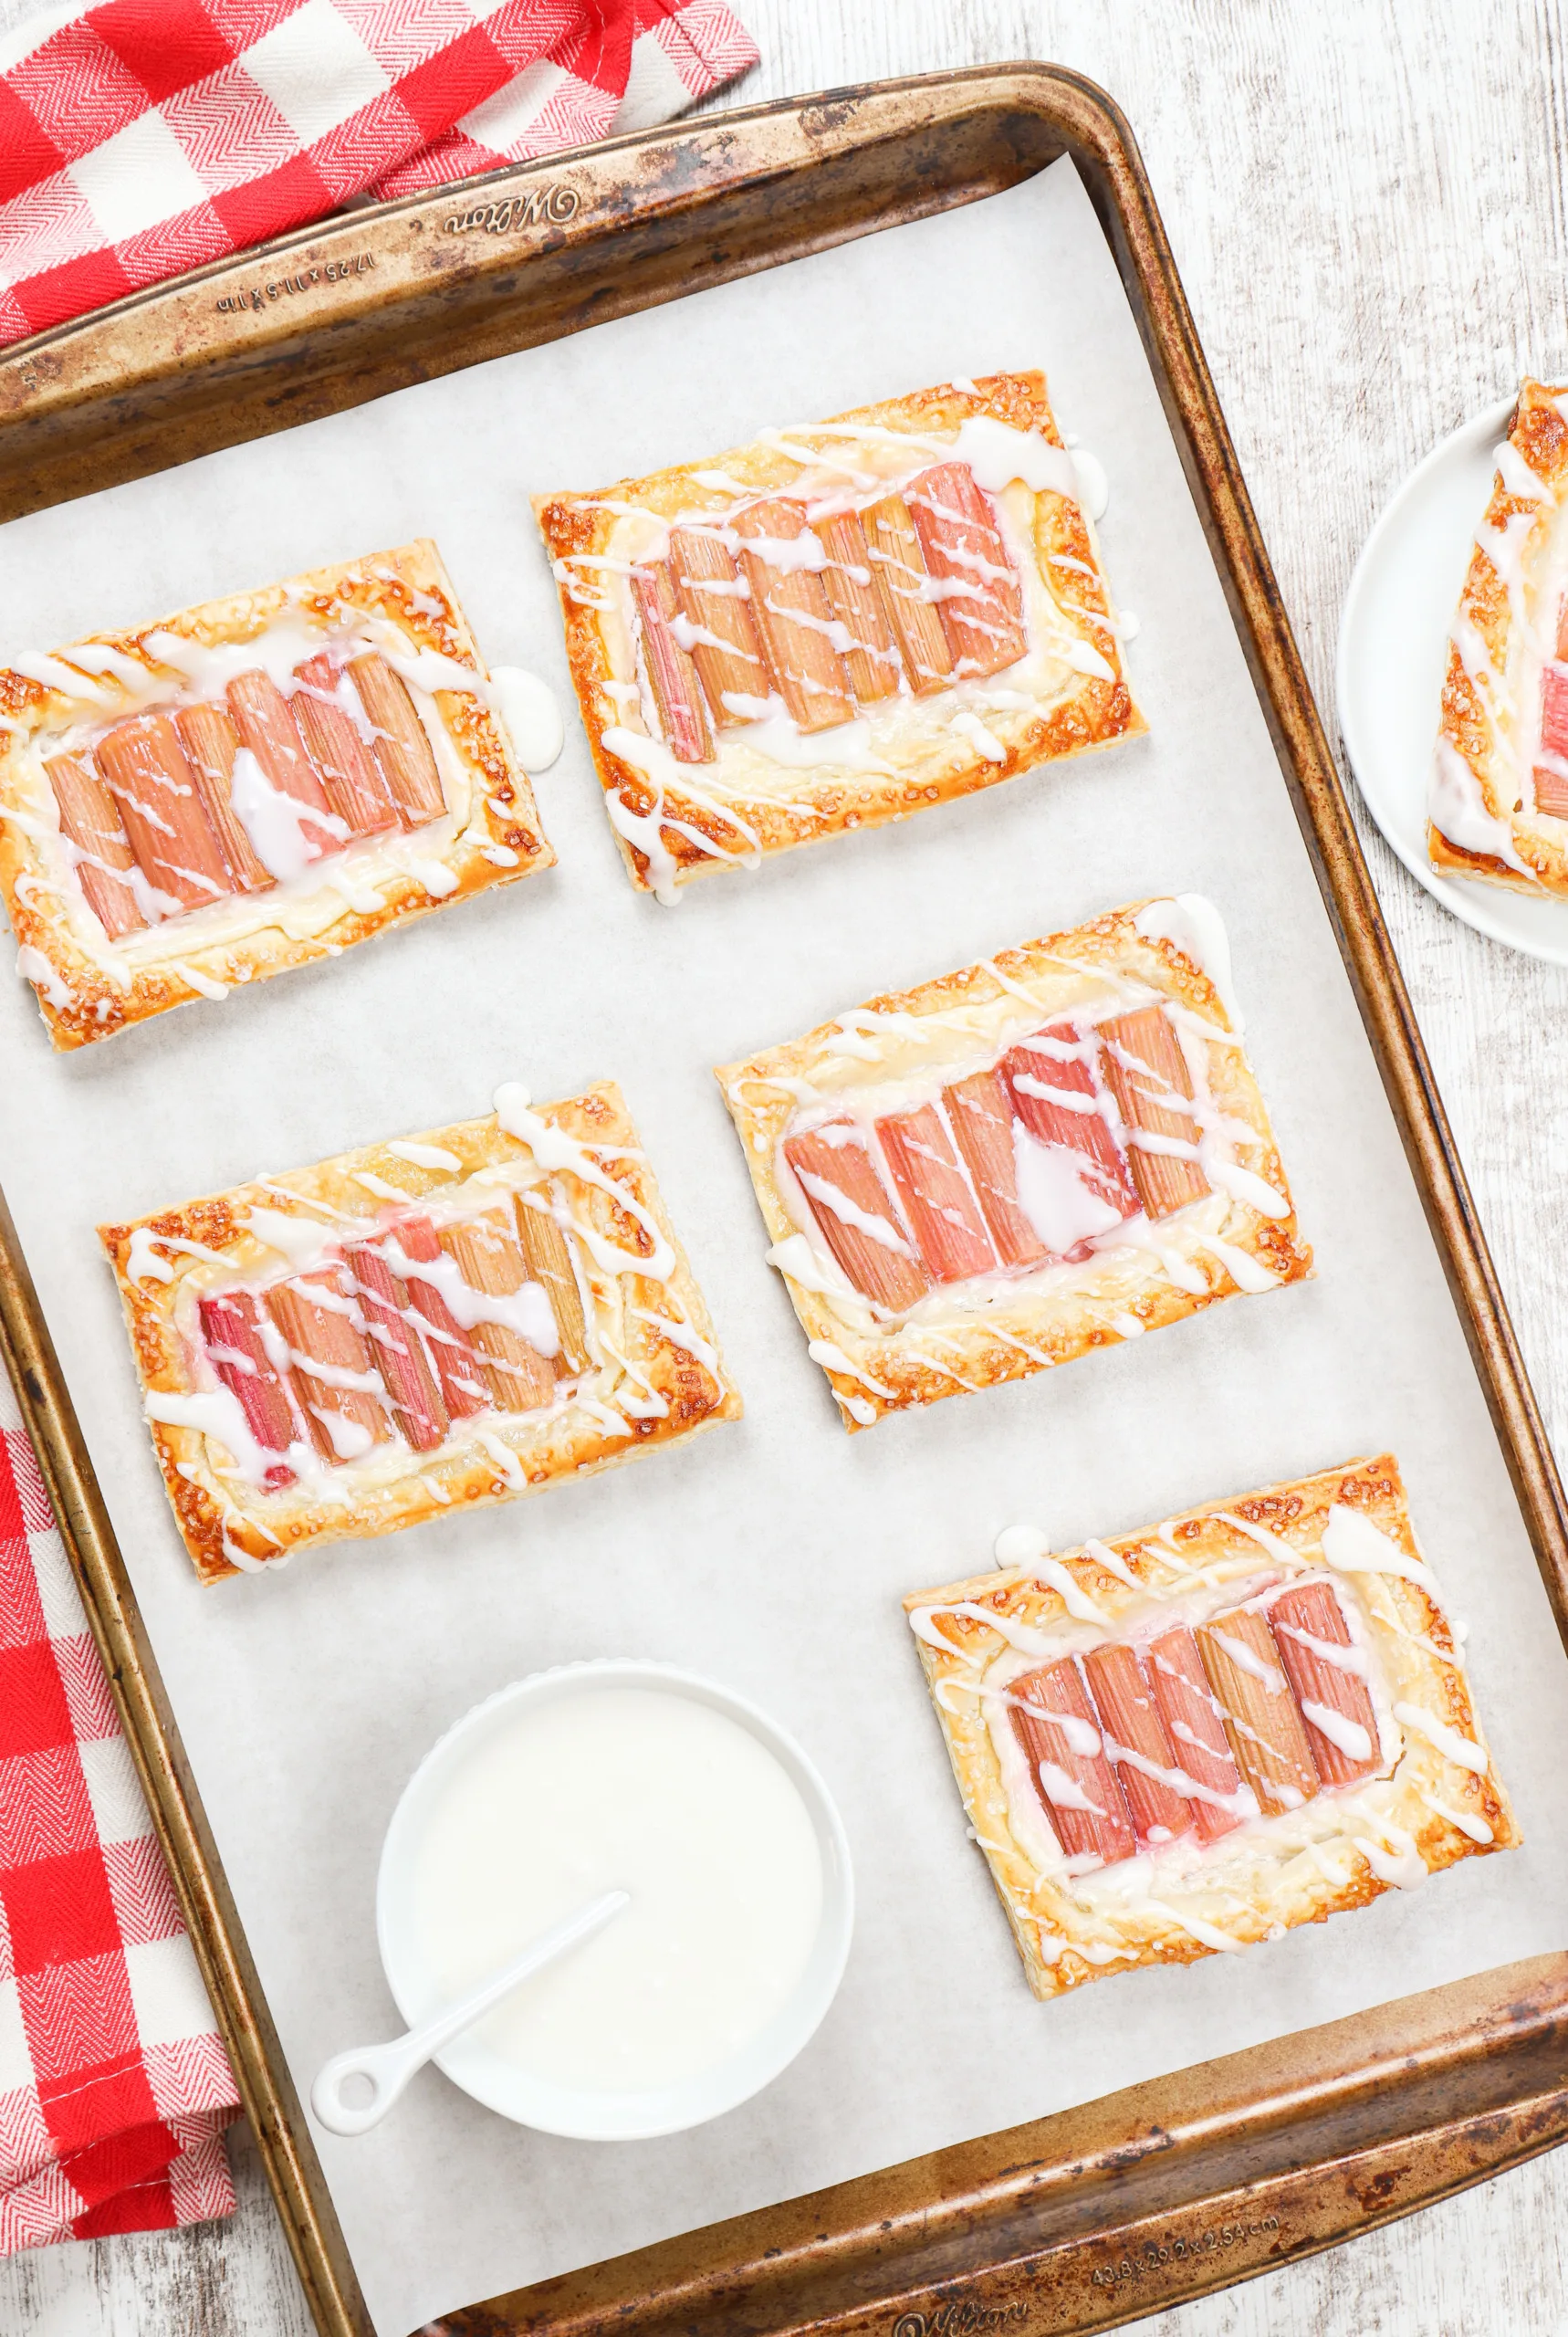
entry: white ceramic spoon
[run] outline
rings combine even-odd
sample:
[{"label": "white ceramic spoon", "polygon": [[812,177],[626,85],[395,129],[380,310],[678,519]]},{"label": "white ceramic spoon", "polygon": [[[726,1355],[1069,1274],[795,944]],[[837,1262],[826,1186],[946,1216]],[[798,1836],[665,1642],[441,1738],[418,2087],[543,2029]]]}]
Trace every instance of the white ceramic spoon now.
[{"label": "white ceramic spoon", "polygon": [[[324,2064],[311,2087],[311,2108],[318,2121],[330,2132],[347,2138],[361,2134],[379,2122],[398,2099],[417,2070],[527,1979],[598,1932],[630,1903],[630,1893],[615,1889],[601,1895],[540,1935],[505,1966],[428,2021],[386,2044],[343,2051]],[[370,2098],[357,2104],[345,2099],[345,2089],[357,2079],[369,2081]]]}]

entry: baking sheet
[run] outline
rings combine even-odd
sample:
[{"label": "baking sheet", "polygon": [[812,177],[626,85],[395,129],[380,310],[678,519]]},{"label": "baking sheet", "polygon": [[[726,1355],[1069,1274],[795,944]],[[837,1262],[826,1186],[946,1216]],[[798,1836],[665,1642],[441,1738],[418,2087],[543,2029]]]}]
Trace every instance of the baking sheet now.
[{"label": "baking sheet", "polygon": [[[797,2065],[756,2101],[695,2134],[631,2145],[576,2144],[513,2129],[427,2070],[376,2134],[318,2145],[377,2327],[398,2337],[440,2310],[1563,1943],[1568,1780],[1556,1753],[1568,1676],[1543,1590],[1123,290],[1088,200],[1066,162],[1008,194],[16,523],[0,546],[0,652],[56,643],[426,531],[436,536],[489,661],[529,664],[566,689],[555,596],[527,507],[530,489],[593,486],[947,376],[1043,363],[1061,420],[1105,462],[1113,494],[1101,530],[1113,589],[1142,623],[1129,658],[1150,737],[884,829],[702,882],[670,913],[627,886],[578,727],[538,794],[560,866],[308,971],[173,1015],[64,1061],[50,1056],[27,991],[0,1001],[0,1169],[280,2034],[302,2091],[324,2056],[395,2025],[373,1946],[373,1879],[382,1830],[403,1781],[436,1734],[482,1695],[542,1664],[622,1652],[680,1661],[754,1697],[807,1745],[841,1806],[858,1869],[858,1936],[836,2007]],[[1033,2004],[961,1811],[897,1603],[902,1593],[984,1567],[1001,1525],[1031,1519],[1064,1545],[1391,1445],[1430,1558],[1469,1620],[1475,1688],[1527,1845],[1239,1957],[1105,1980],[1054,2005]],[[482,1109],[503,1077],[550,1098],[607,1074],[621,1079],[750,1409],[693,1446],[536,1499],[200,1591],[165,1511],[95,1224]],[[710,1066],[810,1028],[833,1011],[1144,894],[1204,890],[1228,920],[1249,1043],[1320,1275],[1062,1369],[847,1438],[779,1285]]]}]

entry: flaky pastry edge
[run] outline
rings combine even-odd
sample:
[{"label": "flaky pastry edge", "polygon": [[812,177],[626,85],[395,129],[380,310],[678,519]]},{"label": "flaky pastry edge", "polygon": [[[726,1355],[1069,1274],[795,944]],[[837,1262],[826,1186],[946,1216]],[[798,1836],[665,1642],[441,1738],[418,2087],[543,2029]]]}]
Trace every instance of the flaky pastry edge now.
[{"label": "flaky pastry edge", "polygon": [[[938,1690],[975,1668],[917,1638],[919,1656],[973,1838],[985,1859],[1035,1996],[1043,2000],[1137,1965],[1192,1963],[1218,1952],[1179,1925],[1084,1914],[1058,1883],[1040,1874],[1009,1831],[1001,1772],[977,1696],[944,1696]],[[1103,1544],[1141,1582],[1174,1594],[1183,1587],[1182,1573],[1161,1556],[1162,1535],[1180,1542],[1187,1567],[1233,1556],[1242,1575],[1268,1567],[1269,1553],[1224,1517],[1239,1518],[1312,1556],[1333,1504],[1356,1509],[1409,1559],[1421,1562],[1396,1460],[1386,1452],[1228,1501],[1215,1502]],[[1514,1847],[1522,1839],[1506,1791],[1490,1763],[1484,1775],[1456,1764],[1426,1737],[1406,1726],[1390,1815],[1413,1840],[1429,1874],[1466,1858]],[[1353,1578],[1377,1590],[1358,1603],[1400,1701],[1418,1702],[1444,1724],[1486,1749],[1462,1656],[1442,1608],[1420,1585],[1391,1573]],[[1369,1903],[1394,1885],[1378,1878],[1365,1855],[1337,1837],[1333,1858],[1351,1861],[1345,1880],[1336,1886],[1304,1852],[1269,1879],[1262,1870],[1249,1897],[1227,1889],[1209,1919],[1243,1946]],[[1001,1619],[1050,1627],[1068,1613],[1064,1596],[1024,1569],[996,1572],[905,1598],[906,1615],[957,1599],[993,1607]],[[1113,1622],[1142,1601],[1082,1547],[1051,1558]],[[944,1636],[990,1658],[1007,1643],[979,1619],[947,1614],[938,1625]],[[1492,1841],[1479,1843],[1423,1799],[1423,1790],[1492,1829]],[[1418,1643],[1423,1637],[1452,1657],[1448,1662]],[[1115,1949],[1108,1959],[1082,1952]]]},{"label": "flaky pastry edge", "polygon": [[[1037,493],[1035,539],[1040,579],[1064,620],[1114,668],[1113,682],[1076,674],[1053,707],[998,762],[957,742],[951,768],[937,778],[916,781],[791,767],[789,803],[747,796],[743,818],[758,839],[758,851],[736,850],[740,830],[714,805],[666,788],[662,808],[694,835],[669,825],[661,832],[679,884],[832,834],[882,824],[1005,781],[1049,760],[1059,760],[1145,733],[1148,726],[1132,697],[1095,531],[1078,502],[1047,488]],[[733,507],[735,496],[701,486],[694,473],[720,468],[748,490],[788,491],[800,467],[760,442],[585,493],[555,492],[533,498],[534,513],[553,562],[604,552],[619,515],[601,507],[607,502],[640,503],[663,517]],[[962,389],[951,383],[862,407],[790,431],[803,444],[827,424],[870,424],[925,433],[953,430],[969,416],[988,416],[1061,446],[1042,372],[988,376]],[[599,613],[575,600],[559,582],[569,668],[600,782],[640,816],[655,810],[660,792],[644,773],[604,747],[601,733],[622,718],[602,686],[615,677]],[[616,827],[617,845],[636,889],[655,890],[647,854]],[[1069,600],[1049,559],[1052,554],[1078,562]]]},{"label": "flaky pastry edge", "polygon": [[[3,813],[26,809],[18,764],[32,733],[79,721],[110,722],[147,704],[122,680],[104,672],[96,696],[77,697],[14,669],[0,669],[0,891],[19,949],[40,951],[49,969],[32,982],[51,1043],[60,1052],[92,1043],[199,996],[211,996],[169,963],[133,969],[126,989],[83,952],[63,917],[48,907],[53,888],[45,854],[22,823]],[[453,747],[471,774],[480,824],[421,856],[449,870],[458,881],[451,892],[434,896],[411,875],[379,882],[384,905],[372,912],[344,907],[319,936],[297,938],[268,924],[236,940],[171,948],[180,963],[228,990],[332,955],[400,924],[554,864],[555,854],[543,834],[530,781],[517,760],[504,726],[477,694],[441,688],[431,693]],[[172,688],[182,680],[143,645],[162,631],[207,646],[251,638],[292,608],[325,617],[333,605],[361,610],[393,622],[414,645],[473,667],[482,682],[488,675],[434,540],[420,538],[400,548],[324,567],[265,588],[213,601],[133,630],[93,634],[52,654],[68,660],[73,646],[99,645],[170,676]],[[502,865],[486,856],[486,845],[516,855],[515,865]]]},{"label": "flaky pastry edge", "polygon": [[[1510,676],[1524,648],[1506,583],[1477,537],[1456,613],[1487,647],[1492,674],[1473,678],[1456,643],[1448,640],[1438,738],[1460,759],[1479,793],[1486,814],[1500,828],[1522,867],[1513,867],[1506,858],[1456,844],[1427,818],[1427,844],[1429,865],[1443,875],[1470,878],[1539,897],[1542,893],[1568,897],[1568,824],[1553,819],[1545,825],[1512,808],[1520,800],[1511,715]],[[1500,531],[1522,514],[1534,510],[1534,522],[1524,533],[1521,557],[1527,566],[1543,550],[1560,522],[1568,482],[1568,422],[1558,401],[1568,401],[1568,386],[1552,386],[1526,377],[1510,424],[1507,442],[1542,486],[1540,498],[1517,495],[1496,472],[1482,529]]]},{"label": "flaky pastry edge", "polygon": [[[1086,1294],[1055,1302],[1020,1296],[1018,1305],[934,1333],[921,1325],[858,1333],[829,1302],[780,1269],[798,1318],[812,1344],[836,1349],[848,1369],[820,1357],[846,1428],[853,1433],[894,1413],[958,1393],[1017,1380],[1124,1340],[1111,1315],[1131,1313],[1147,1331],[1178,1321],[1241,1290],[1217,1257],[1206,1255],[1188,1262],[1209,1284],[1201,1296],[1154,1273],[1132,1307],[1097,1305]],[[1136,917],[1150,902],[1134,902],[1073,929],[1026,943],[904,992],[880,995],[799,1039],[715,1072],[742,1143],[758,1203],[772,1243],[798,1231],[773,1170],[778,1140],[797,1106],[791,1089],[771,1083],[804,1078],[831,1063],[843,1070],[845,1056],[831,1044],[859,1014],[937,1015],[965,1004],[1003,1004],[1031,981],[1061,981],[1064,961],[1134,975],[1227,1033],[1234,1033],[1230,1015],[1208,975],[1169,938],[1146,939],[1135,930]],[[1241,1162],[1290,1201],[1290,1190],[1260,1091],[1241,1047],[1209,1045],[1211,1089],[1229,1116],[1251,1127],[1256,1141]],[[1312,1274],[1312,1250],[1300,1240],[1295,1209],[1274,1220],[1231,1197],[1220,1238],[1255,1260],[1282,1287]],[[1071,996],[1041,999],[1040,1022],[1071,1009]]]},{"label": "flaky pastry edge", "polygon": [[[568,1478],[598,1472],[742,1414],[742,1399],[719,1355],[712,1322],[617,1085],[604,1081],[565,1101],[537,1107],[538,1117],[574,1138],[653,1221],[674,1254],[674,1271],[664,1280],[599,1268],[582,1243],[578,1251],[592,1300],[591,1321],[643,1378],[622,1375],[627,1388],[647,1386],[668,1405],[664,1418],[629,1418],[622,1436],[572,1401],[529,1430],[525,1417],[485,1414],[476,1424],[512,1450],[527,1484],[508,1485],[492,1457],[469,1453],[416,1466],[346,1513],[340,1505],[260,1492],[214,1468],[203,1430],[148,1420],[175,1523],[200,1577],[208,1583],[329,1541],[372,1537],[457,1511],[520,1497]],[[131,1278],[131,1245],[141,1229],[221,1252],[241,1275],[262,1272],[279,1255],[239,1221],[253,1206],[322,1224],[312,1200],[374,1225],[380,1204],[356,1178],[357,1170],[404,1189],[416,1206],[486,1167],[515,1164],[530,1151],[492,1116],[391,1141],[444,1149],[462,1161],[462,1175],[413,1165],[384,1143],[346,1152],[313,1166],[129,1221],[100,1226],[98,1233],[116,1276],[141,1393],[184,1394],[192,1389],[175,1317],[190,1276],[211,1273],[211,1261],[167,1249],[159,1254],[172,1270],[170,1282]],[[648,1255],[644,1231],[604,1192],[564,1168],[556,1171],[574,1215],[616,1246]],[[695,1334],[715,1357],[712,1368],[659,1327],[660,1316]]]}]

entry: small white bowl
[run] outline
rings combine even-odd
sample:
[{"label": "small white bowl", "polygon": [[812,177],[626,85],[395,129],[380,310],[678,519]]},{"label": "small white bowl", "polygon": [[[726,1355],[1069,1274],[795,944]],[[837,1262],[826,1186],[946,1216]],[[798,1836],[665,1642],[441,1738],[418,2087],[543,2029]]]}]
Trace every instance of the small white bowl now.
[{"label": "small white bowl", "polygon": [[1449,878],[1432,868],[1426,854],[1427,802],[1451,624],[1476,534],[1486,510],[1495,468],[1495,452],[1516,401],[1511,396],[1483,412],[1438,444],[1401,486],[1369,535],[1351,578],[1339,632],[1336,680],[1340,731],[1364,799],[1383,834],[1411,874],[1450,912],[1488,937],[1549,962],[1568,964],[1568,904],[1530,896],[1475,880]]},{"label": "small white bowl", "polygon": [[531,2077],[470,2031],[435,2055],[435,2062],[456,2085],[498,2113],[538,2131],[582,2140],[640,2140],[690,2129],[739,2106],[781,2073],[809,2042],[833,2000],[845,1966],[853,1927],[853,1885],[847,1836],[822,1779],[801,1748],[752,1703],[726,1689],[671,1665],[632,1659],[604,1659],[563,1665],[501,1689],[456,1722],[421,1761],[395,1808],[383,1845],[377,1886],[377,1936],[387,1981],[400,2011],[410,2026],[426,2018],[440,2004],[438,1990],[419,1950],[412,1889],[419,1844],[453,1776],[491,1735],[507,1727],[522,1705],[619,1685],[662,1692],[706,1703],[750,1733],[774,1756],[800,1795],[815,1831],[821,1862],[822,1904],[817,1936],[794,1993],[770,2022],[731,2058],[685,2080],[650,2090],[622,2092],[572,2089]]}]

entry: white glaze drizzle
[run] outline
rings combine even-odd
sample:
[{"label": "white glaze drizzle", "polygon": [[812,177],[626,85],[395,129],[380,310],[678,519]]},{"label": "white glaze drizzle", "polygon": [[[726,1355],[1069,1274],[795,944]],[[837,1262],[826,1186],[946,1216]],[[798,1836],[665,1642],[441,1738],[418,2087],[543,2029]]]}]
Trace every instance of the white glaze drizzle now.
[{"label": "white glaze drizzle", "polygon": [[[628,676],[642,665],[641,621],[625,583],[665,555],[675,526],[739,551],[743,540],[729,520],[737,503],[757,494],[711,468],[687,472],[693,486],[730,498],[725,508],[685,510],[666,519],[609,496],[582,500],[614,516],[610,550],[557,559],[554,571],[569,597],[600,613],[611,659],[616,717],[600,735],[609,751],[642,772],[658,800],[641,812],[614,784],[607,789],[607,809],[619,833],[646,857],[648,884],[661,901],[673,906],[681,873],[661,831],[684,834],[708,857],[750,865],[750,857],[705,837],[682,813],[694,803],[727,818],[734,802],[778,796],[779,769],[806,768],[828,781],[840,771],[890,774],[913,752],[922,767],[951,765],[955,740],[998,763],[1009,751],[1009,727],[987,719],[988,711],[1006,712],[1013,738],[1062,694],[1064,668],[1113,682],[1117,670],[1097,644],[1114,645],[1113,615],[1064,602],[1041,576],[1033,546],[1033,496],[1049,490],[1079,501],[1084,489],[1074,458],[1041,437],[983,415],[967,417],[953,436],[928,436],[880,425],[832,424],[762,432],[758,441],[798,466],[802,477],[787,490],[806,501],[808,519],[816,521],[890,491],[932,462],[956,461],[991,495],[1011,571],[1023,586],[1028,652],[1009,674],[1025,686],[962,676],[933,699],[915,700],[907,685],[841,726],[803,736],[780,701],[726,698],[726,711],[743,719],[720,730],[715,760],[697,767],[648,753],[663,744],[651,687]],[[747,534],[745,550],[779,572],[827,565],[827,550],[814,535],[779,539]],[[837,649],[885,655],[835,619],[818,624]],[[715,637],[682,613],[672,623],[675,639],[687,651]],[[971,587],[928,578],[922,596],[935,602]],[[641,731],[620,718],[634,702],[641,709]],[[743,575],[732,588],[744,600],[751,590]]]},{"label": "white glaze drizzle", "polygon": [[[1170,1902],[1171,1884],[1155,1884],[1154,1876],[1172,1864],[1172,1852],[1147,1853],[1092,1876],[1062,1854],[1049,1829],[1040,1829],[1032,1788],[1019,1792],[1027,1776],[1006,1711],[1014,1702],[1004,1682],[1022,1667],[1052,1661],[1092,1642],[1068,1625],[1039,1630],[972,1600],[960,1598],[911,1611],[915,1634],[967,1671],[967,1676],[948,1672],[936,1684],[980,1693],[1003,1776],[1012,1832],[1039,1873],[1037,1887],[1068,1881],[1077,1913],[1091,1920],[1106,1897],[1138,1919],[1173,1920],[1211,1946],[1219,1943],[1204,1935],[1207,1914]],[[1378,1881],[1390,1887],[1414,1889],[1428,1872],[1414,1838],[1390,1816],[1389,1798],[1403,1774],[1405,1752],[1394,1721],[1411,1727],[1461,1769],[1485,1775],[1488,1764],[1484,1748],[1403,1699],[1392,1703],[1374,1664],[1358,1594],[1338,1593],[1353,1639],[1346,1648],[1289,1626],[1279,1627],[1367,1682],[1378,1719],[1381,1760],[1389,1776],[1364,1780],[1356,1789],[1323,1791],[1295,1812],[1264,1820],[1255,1806],[1240,1829],[1202,1852],[1188,1849],[1171,1872],[1182,1890],[1200,1885],[1207,1870],[1221,1870],[1243,1834],[1279,1843],[1273,1856],[1305,1855],[1337,1889],[1350,1877],[1323,1847],[1337,1840],[1364,1858]],[[1284,1562],[1287,1581],[1312,1576],[1321,1563],[1318,1557],[1224,1512],[1214,1520],[1231,1525]],[[1354,1758],[1368,1758],[1373,1747],[1365,1731],[1342,1714],[1313,1710],[1307,1716]],[[995,1643],[958,1645],[936,1627],[943,1613],[962,1614],[985,1624],[1005,1645],[1000,1658],[987,1652]],[[1003,1564],[1028,1563],[1045,1541],[1033,1528],[1010,1528],[998,1538],[997,1556]],[[1491,1825],[1440,1801],[1422,1785],[1416,1787],[1424,1802],[1481,1845],[1495,1838]],[[1342,1568],[1354,1577],[1370,1573],[1371,1546],[1339,1527]],[[1164,1625],[1174,1603],[1129,1577],[1145,1599],[1143,1612]],[[1377,1535],[1394,1563],[1383,1570],[1405,1577],[1412,1563],[1382,1535]],[[1103,1545],[1085,1545],[1082,1556],[1095,1565],[1114,1555]],[[1193,1783],[1175,1771],[1165,1781],[1191,1797]],[[1136,1634],[1135,1611],[1116,1625],[1118,1638]],[[1095,1961],[1092,1941],[1061,1942]],[[1217,1594],[1231,1604],[1246,1595],[1234,1584]],[[1369,1523],[1338,1504],[1329,1513]],[[1269,1577],[1258,1603],[1271,1604]],[[1227,1935],[1228,1947],[1247,1944]],[[1168,1526],[1161,1536],[1174,1546]]]},{"label": "white glaze drizzle", "polygon": [[[234,977],[216,954],[268,927],[335,951],[328,934],[347,910],[370,915],[385,907],[385,886],[410,878],[433,898],[446,897],[461,881],[444,857],[467,842],[493,855],[483,817],[485,802],[434,700],[435,690],[460,691],[495,708],[527,685],[535,709],[529,749],[547,761],[538,742],[546,686],[510,668],[493,679],[434,650],[411,651],[408,637],[390,616],[342,603],[319,622],[287,608],[247,640],[204,643],[157,626],[139,637],[140,660],[100,642],[75,645],[69,656],[113,676],[113,686],[91,680],[57,658],[13,657],[13,667],[58,690],[69,703],[61,714],[47,710],[51,727],[10,725],[25,743],[11,765],[37,810],[9,804],[0,812],[38,842],[58,904],[52,918],[102,975],[129,991],[138,970],[167,965],[204,996],[223,996]],[[145,926],[110,944],[75,874],[85,855],[62,833],[44,759],[89,747],[109,723],[150,707],[218,698],[235,676],[260,667],[287,697],[300,687],[294,668],[328,648],[378,651],[407,683],[441,771],[447,809],[421,829],[356,841],[335,813],[311,812],[269,784],[248,749],[237,752],[232,787],[235,812],[274,885],[191,909],[152,886],[139,867],[128,874]],[[356,696],[340,681],[337,699],[367,742],[375,735]],[[327,857],[314,857],[321,830],[337,842]],[[445,604],[418,594],[437,615]]]}]

